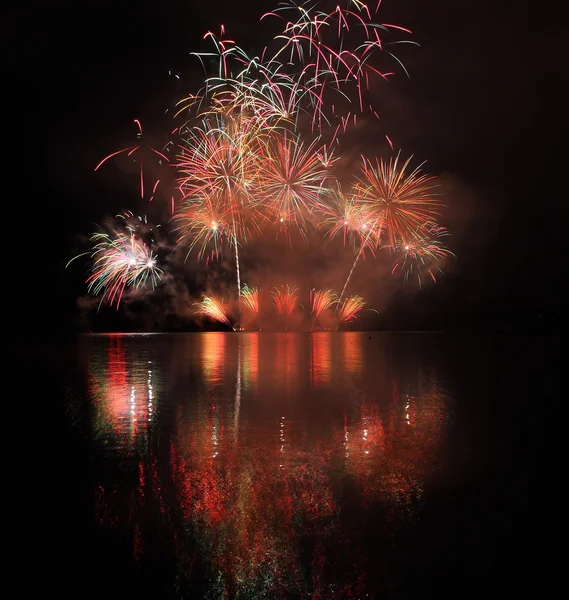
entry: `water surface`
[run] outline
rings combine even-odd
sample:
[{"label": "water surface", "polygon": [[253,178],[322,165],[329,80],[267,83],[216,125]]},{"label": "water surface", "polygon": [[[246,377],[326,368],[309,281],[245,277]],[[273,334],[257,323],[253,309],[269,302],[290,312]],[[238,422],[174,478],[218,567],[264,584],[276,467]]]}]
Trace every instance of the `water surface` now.
[{"label": "water surface", "polygon": [[51,359],[54,387],[60,386],[61,410],[52,420],[60,442],[53,470],[50,519],[65,545],[66,585],[72,590],[166,598],[398,598],[453,593],[453,580],[472,587],[504,571],[496,554],[509,543],[525,504],[526,428],[519,414],[525,386],[511,376],[523,363],[519,357],[533,347],[532,341],[435,335],[319,332],[310,334],[268,333],[145,335],[92,335],[62,344]]}]

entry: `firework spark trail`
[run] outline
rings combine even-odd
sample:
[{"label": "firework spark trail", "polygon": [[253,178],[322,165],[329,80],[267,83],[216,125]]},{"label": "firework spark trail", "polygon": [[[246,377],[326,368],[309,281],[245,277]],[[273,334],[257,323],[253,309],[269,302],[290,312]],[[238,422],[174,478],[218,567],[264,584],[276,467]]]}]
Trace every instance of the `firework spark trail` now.
[{"label": "firework spark trail", "polygon": [[362,254],[362,253],[364,246],[362,245],[358,253],[345,282],[339,297],[338,301],[341,302],[348,285],[350,281],[354,271],[359,259]]},{"label": "firework spark trail", "polygon": [[365,305],[365,303],[362,297],[357,295],[353,295],[353,296],[346,298],[342,304],[338,314],[339,319],[340,323],[349,323],[353,321],[357,318],[358,313],[362,310]]},{"label": "firework spark trail", "polygon": [[323,312],[331,308],[338,300],[337,293],[330,289],[324,289],[320,290],[312,290],[310,295],[311,301],[311,314],[315,322]]},{"label": "firework spark trail", "polygon": [[272,293],[274,304],[278,314],[286,321],[290,318],[296,306],[298,298],[297,295],[298,290],[295,286],[286,285],[275,287]]},{"label": "firework spark trail", "polygon": [[338,302],[341,302],[350,280],[355,270],[355,268],[360,258],[360,257],[364,255],[364,249],[368,246],[370,238],[376,235],[376,225],[374,222],[369,228],[365,238],[362,238],[363,241],[360,244],[360,248],[345,282],[338,300]]},{"label": "firework spark trail", "polygon": [[[169,165],[171,161],[164,153],[151,146],[145,146],[141,144],[136,144],[114,152],[107,156],[98,163],[94,170],[97,171],[109,160],[117,156],[125,154],[129,157],[133,157],[141,152],[145,150],[149,151],[154,159],[158,156],[158,161],[161,166],[161,158]],[[143,158],[140,158],[139,163],[140,163],[139,170],[140,194],[141,198],[144,198],[144,179]],[[138,128],[137,138],[141,140],[143,131],[141,123],[138,119],[134,119],[134,123],[136,123]],[[150,200],[152,200],[159,183],[158,179],[154,184]]]},{"label": "firework spark trail", "polygon": [[204,296],[201,302],[192,305],[196,310],[196,315],[204,316],[218,322],[225,324],[233,329],[226,312],[223,307],[220,301],[211,296]]},{"label": "firework spark trail", "polygon": [[257,316],[259,313],[260,304],[259,306],[259,290],[256,288],[250,288],[246,285],[244,285],[241,294],[241,300],[249,310],[253,316]]}]

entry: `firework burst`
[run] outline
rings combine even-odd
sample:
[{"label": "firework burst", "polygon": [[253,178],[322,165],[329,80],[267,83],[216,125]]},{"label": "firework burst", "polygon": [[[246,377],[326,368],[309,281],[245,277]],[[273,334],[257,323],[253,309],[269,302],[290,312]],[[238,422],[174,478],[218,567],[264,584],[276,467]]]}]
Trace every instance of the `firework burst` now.
[{"label": "firework burst", "polygon": [[174,216],[177,223],[178,241],[179,245],[187,239],[188,255],[196,247],[199,259],[203,258],[210,247],[216,255],[220,253],[224,245],[234,243],[231,216],[223,206],[211,199],[206,198],[200,202],[190,198],[183,202],[180,211]]},{"label": "firework burst", "polygon": [[319,204],[324,185],[329,174],[329,168],[322,161],[318,153],[316,143],[305,146],[299,138],[289,133],[277,132],[266,146],[266,158],[261,162],[260,179],[260,193],[263,198],[269,218],[272,222],[285,227],[290,224],[302,230],[305,222],[312,219],[314,210]]},{"label": "firework burst", "polygon": [[338,300],[338,296],[336,292],[330,289],[324,289],[320,290],[312,290],[310,295],[311,303],[311,314],[314,321],[317,321],[320,316],[327,310],[333,307]]},{"label": "firework burst", "polygon": [[298,298],[297,294],[299,290],[295,287],[288,284],[276,288],[275,286],[272,293],[274,304],[278,314],[286,321],[291,317],[296,306]]},{"label": "firework burst", "polygon": [[443,273],[440,264],[444,259],[453,254],[440,240],[449,235],[445,228],[432,223],[427,223],[407,241],[401,241],[395,246],[394,250],[397,257],[392,270],[392,274],[402,271],[406,283],[410,277],[416,277],[421,287],[424,276],[430,276],[436,283],[436,275]]},{"label": "firework burst", "polygon": [[354,294],[353,296],[346,298],[341,305],[338,315],[340,323],[349,323],[354,321],[357,317],[358,313],[362,310],[365,305],[364,299],[360,296]]},{"label": "firework burst", "polygon": [[170,165],[170,158],[162,152],[151,146],[141,143],[143,136],[143,131],[141,123],[138,119],[134,119],[134,122],[138,127],[136,143],[113,153],[109,155],[99,162],[95,169],[97,171],[109,160],[118,156],[125,155],[132,160],[139,163],[139,176],[140,194],[141,198],[145,198],[145,190],[151,189],[150,201],[153,199],[161,179],[156,179],[151,186],[145,188],[145,181],[146,179],[144,165],[152,159],[153,163],[157,164],[161,167]]},{"label": "firework burst", "polygon": [[381,230],[376,227],[365,206],[358,195],[351,194],[344,194],[339,185],[327,190],[329,201],[320,203],[318,207],[320,218],[319,226],[327,231],[327,235],[332,238],[342,235],[344,243],[364,252],[369,249],[374,256],[380,240]]},{"label": "firework burst", "polygon": [[259,290],[256,288],[250,288],[246,285],[244,285],[241,294],[240,298],[242,303],[246,306],[252,315],[257,316],[259,313]]},{"label": "firework burst", "polygon": [[433,196],[434,178],[420,173],[420,166],[408,172],[411,157],[402,164],[399,163],[399,155],[387,161],[376,159],[375,166],[364,158],[361,173],[354,187],[354,192],[370,222],[370,226],[380,231],[383,236],[378,236],[378,240],[384,237],[389,245],[395,245],[399,239],[411,239],[419,229],[440,214],[440,202]]},{"label": "firework burst", "polygon": [[232,327],[227,314],[221,302],[212,296],[204,296],[201,302],[193,304],[193,306],[197,315],[203,316],[226,325]]},{"label": "firework burst", "polygon": [[154,289],[161,279],[163,272],[158,265],[156,256],[152,250],[130,230],[126,232],[116,230],[111,232],[102,232],[94,233],[91,237],[93,247],[91,251],[80,255],[90,254],[92,261],[91,274],[86,280],[88,292],[96,296],[101,295],[101,303],[107,300],[111,306],[115,304],[118,309],[124,293],[127,288],[142,288],[148,285]]}]

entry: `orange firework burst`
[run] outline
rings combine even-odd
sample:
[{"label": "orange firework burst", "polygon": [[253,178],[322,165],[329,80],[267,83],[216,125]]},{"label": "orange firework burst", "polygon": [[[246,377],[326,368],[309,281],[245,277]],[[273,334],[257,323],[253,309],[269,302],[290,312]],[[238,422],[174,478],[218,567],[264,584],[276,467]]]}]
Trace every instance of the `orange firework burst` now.
[{"label": "orange firework burst", "polygon": [[233,120],[227,123],[220,119],[213,121],[209,119],[198,128],[193,129],[178,157],[179,187],[185,200],[201,202],[208,201],[229,218],[234,236],[238,238],[246,237],[248,226],[247,220],[248,212],[255,207],[256,201],[252,193],[258,174],[259,153],[255,151],[254,132],[247,129],[251,122],[247,119]]},{"label": "orange firework burst", "polygon": [[355,246],[359,246],[362,252],[369,249],[374,256],[375,250],[379,243],[381,235],[381,230],[370,215],[366,206],[358,195],[350,194],[344,194],[339,185],[328,190],[329,202],[319,204],[318,210],[322,216],[320,226],[328,230],[327,233],[332,239],[341,233],[345,244],[350,242]]},{"label": "orange firework burst", "polygon": [[316,321],[323,312],[331,308],[338,300],[338,296],[336,292],[330,289],[323,289],[321,290],[312,290],[310,295],[311,299],[311,312],[314,320]]},{"label": "orange firework burst", "polygon": [[214,252],[219,252],[224,243],[233,241],[231,225],[231,215],[227,213],[227,209],[211,198],[206,198],[201,201],[189,199],[182,203],[181,209],[174,217],[178,224],[177,230],[179,231],[178,243],[182,242],[185,238],[189,238],[188,247],[188,255],[196,246],[198,249],[198,257],[202,258],[208,248],[213,247]]},{"label": "orange firework burst", "polygon": [[260,192],[265,201],[270,220],[284,227],[290,223],[301,228],[304,222],[311,219],[315,208],[321,201],[320,197],[326,180],[329,175],[329,170],[317,152],[317,147],[315,142],[308,146],[304,145],[297,136],[287,132],[276,132],[266,146],[266,156],[261,164],[260,179]]},{"label": "orange firework burst", "polygon": [[297,300],[297,288],[288,284],[274,288],[272,294],[275,307],[279,315],[285,319],[290,318],[296,306]]},{"label": "orange firework burst", "polygon": [[362,310],[365,305],[364,299],[360,296],[354,294],[353,296],[346,298],[342,304],[338,315],[341,323],[349,323],[353,321],[357,318],[358,313]]},{"label": "orange firework burst", "polygon": [[354,192],[374,227],[384,233],[390,246],[394,246],[401,239],[411,239],[425,223],[431,221],[440,213],[440,202],[433,197],[433,177],[420,173],[420,166],[407,173],[411,157],[399,166],[399,155],[387,162],[377,158],[375,166],[364,158],[361,175],[354,187]]}]

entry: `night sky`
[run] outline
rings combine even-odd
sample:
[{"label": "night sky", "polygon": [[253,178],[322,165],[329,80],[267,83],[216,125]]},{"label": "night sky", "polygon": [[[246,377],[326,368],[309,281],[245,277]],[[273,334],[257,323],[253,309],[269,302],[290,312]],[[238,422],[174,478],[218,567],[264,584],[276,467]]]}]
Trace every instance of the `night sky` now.
[{"label": "night sky", "polygon": [[[561,75],[560,26],[553,15],[529,18],[530,4],[488,0],[432,0],[384,0],[383,21],[407,26],[421,47],[407,47],[399,53],[411,77],[399,74],[378,94],[378,107],[395,145],[427,162],[427,170],[451,182],[445,218],[454,237],[449,244],[458,257],[452,269],[436,284],[390,302],[376,326],[383,328],[470,329],[557,329],[560,325],[560,299],[565,277],[558,258],[561,204],[565,202],[557,183],[563,172],[558,111],[562,107],[557,88]],[[257,17],[274,7],[273,0],[236,3],[231,2],[145,1],[117,11],[117,3],[104,0],[54,8],[46,31],[34,39],[46,106],[36,106],[42,126],[41,140],[47,142],[47,181],[32,217],[40,223],[33,273],[22,274],[22,290],[10,297],[16,313],[10,324],[15,328],[70,331],[77,326],[77,298],[85,294],[82,268],[64,269],[66,261],[81,250],[79,239],[93,232],[93,225],[125,208],[144,212],[146,205],[139,200],[136,177],[111,166],[95,174],[94,167],[106,155],[131,143],[136,130],[132,119],[139,118],[147,131],[164,123],[164,110],[187,91],[195,91],[203,79],[199,64],[189,53],[203,48],[202,33],[223,23],[234,40],[247,50],[261,48],[266,39]],[[380,137],[373,128],[361,132],[360,148],[374,148]],[[181,81],[169,76],[168,71],[180,73]]]}]

